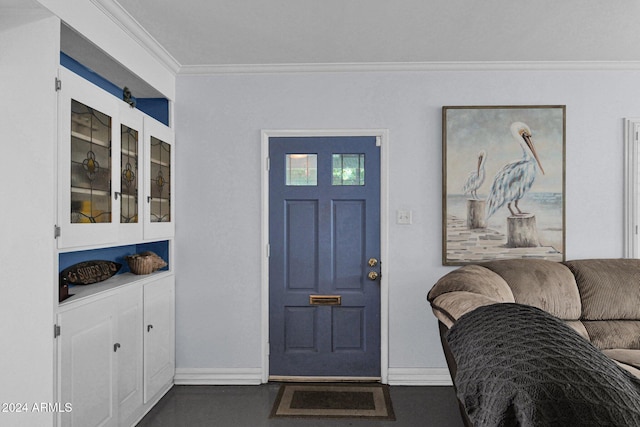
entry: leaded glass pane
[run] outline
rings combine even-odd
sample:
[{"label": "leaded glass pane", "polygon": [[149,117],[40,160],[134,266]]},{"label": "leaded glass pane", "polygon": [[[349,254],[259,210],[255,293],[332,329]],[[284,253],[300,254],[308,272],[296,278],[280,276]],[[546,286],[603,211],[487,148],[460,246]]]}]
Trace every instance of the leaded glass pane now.
[{"label": "leaded glass pane", "polygon": [[71,223],[100,223],[111,222],[111,117],[72,99],[71,111]]},{"label": "leaded glass pane", "polygon": [[121,216],[120,223],[138,223],[138,131],[121,124]]},{"label": "leaded glass pane", "polygon": [[286,154],[286,186],[317,186],[317,154]]},{"label": "leaded glass pane", "polygon": [[336,186],[360,186],[365,184],[365,168],[364,164],[365,160],[365,154],[333,154],[332,159],[333,169],[332,180],[332,184]]},{"label": "leaded glass pane", "polygon": [[170,186],[171,158],[171,145],[152,136],[151,141],[150,175],[151,179],[150,222],[171,222],[171,190]]}]

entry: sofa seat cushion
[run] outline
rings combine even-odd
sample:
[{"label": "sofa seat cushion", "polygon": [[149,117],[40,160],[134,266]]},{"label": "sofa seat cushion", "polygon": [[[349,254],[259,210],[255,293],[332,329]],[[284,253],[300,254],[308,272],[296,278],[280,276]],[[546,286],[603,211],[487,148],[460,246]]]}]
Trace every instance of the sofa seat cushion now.
[{"label": "sofa seat cushion", "polygon": [[634,376],[639,380],[640,380],[640,369],[634,367],[614,360],[615,363],[622,368]]},{"label": "sofa seat cushion", "polygon": [[581,336],[588,341],[590,341],[590,338],[588,333],[584,325],[581,321],[577,320],[566,320],[565,323],[573,329]]},{"label": "sofa seat cushion", "polygon": [[636,369],[640,369],[640,350],[632,349],[608,349],[603,351],[603,353],[610,358],[618,362],[635,367]]},{"label": "sofa seat cushion", "polygon": [[584,320],[582,322],[588,333],[591,342],[597,347],[601,349],[631,349],[640,350],[640,321],[624,320],[604,320],[590,321]]},{"label": "sofa seat cushion", "polygon": [[574,273],[583,306],[582,319],[587,320],[608,320],[617,319],[640,320],[640,259],[592,259],[590,260],[577,260],[564,262],[566,266]]},{"label": "sofa seat cushion", "polygon": [[545,260],[520,259],[500,260],[483,263],[482,266],[500,275],[510,286],[516,303],[530,305],[541,309],[563,320],[580,320],[582,310],[580,297],[574,276],[568,268],[561,263]]}]

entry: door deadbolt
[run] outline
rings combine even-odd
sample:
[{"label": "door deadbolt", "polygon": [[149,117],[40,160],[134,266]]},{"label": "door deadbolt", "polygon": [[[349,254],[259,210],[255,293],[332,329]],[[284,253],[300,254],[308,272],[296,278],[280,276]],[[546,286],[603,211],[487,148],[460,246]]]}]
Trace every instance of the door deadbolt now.
[{"label": "door deadbolt", "polygon": [[368,265],[371,267],[373,267],[377,265],[378,264],[378,260],[375,258],[370,258],[368,261]]}]

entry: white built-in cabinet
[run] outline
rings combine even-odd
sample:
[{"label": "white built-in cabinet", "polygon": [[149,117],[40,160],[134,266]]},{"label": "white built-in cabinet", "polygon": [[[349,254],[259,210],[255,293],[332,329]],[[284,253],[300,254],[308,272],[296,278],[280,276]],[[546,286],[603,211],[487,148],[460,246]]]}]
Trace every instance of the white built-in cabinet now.
[{"label": "white built-in cabinet", "polygon": [[[174,135],[171,129],[67,69],[61,68],[59,72],[57,172],[58,177],[57,240],[58,253],[118,247],[128,247],[166,239],[171,254],[174,231]],[[61,427],[134,426],[173,384],[175,368],[175,278],[171,268],[148,275],[120,274],[97,284],[73,287],[74,296],[60,303],[56,312],[57,401],[71,405],[72,410],[57,414],[57,425]]]},{"label": "white built-in cabinet", "polygon": [[108,426],[133,426],[172,384],[175,364],[174,293],[174,276],[169,273],[159,273],[157,277],[152,276],[71,302],[61,304],[57,319],[60,332],[58,339],[58,369],[59,401],[72,404],[72,411],[60,413],[59,425],[79,427]]},{"label": "white built-in cabinet", "polygon": [[173,170],[175,154],[173,147],[174,135],[171,129],[65,68],[59,70],[60,88],[58,98],[59,127],[58,134],[58,229],[57,246],[61,249],[90,246],[134,243],[145,240],[172,238],[175,227],[174,220],[175,204],[172,199],[175,186]]}]

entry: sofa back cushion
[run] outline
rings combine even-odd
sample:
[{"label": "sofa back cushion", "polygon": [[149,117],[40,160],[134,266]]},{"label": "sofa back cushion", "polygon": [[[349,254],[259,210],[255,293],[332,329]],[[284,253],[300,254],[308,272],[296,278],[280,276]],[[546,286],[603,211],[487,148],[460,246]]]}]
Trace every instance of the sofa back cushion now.
[{"label": "sofa back cushion", "polygon": [[573,274],[566,266],[561,263],[544,260],[521,259],[489,261],[480,265],[500,275],[510,287],[516,303],[524,304],[538,307],[563,320],[579,320],[581,315],[581,301]]},{"label": "sofa back cushion", "polygon": [[581,321],[588,333],[589,339],[595,346],[601,349],[633,349],[640,350],[640,322],[631,320],[599,320],[595,321]]},{"label": "sofa back cushion", "polygon": [[640,259],[593,259],[591,260],[579,260],[569,261],[565,263],[575,276],[583,307],[582,320],[640,320]]}]

